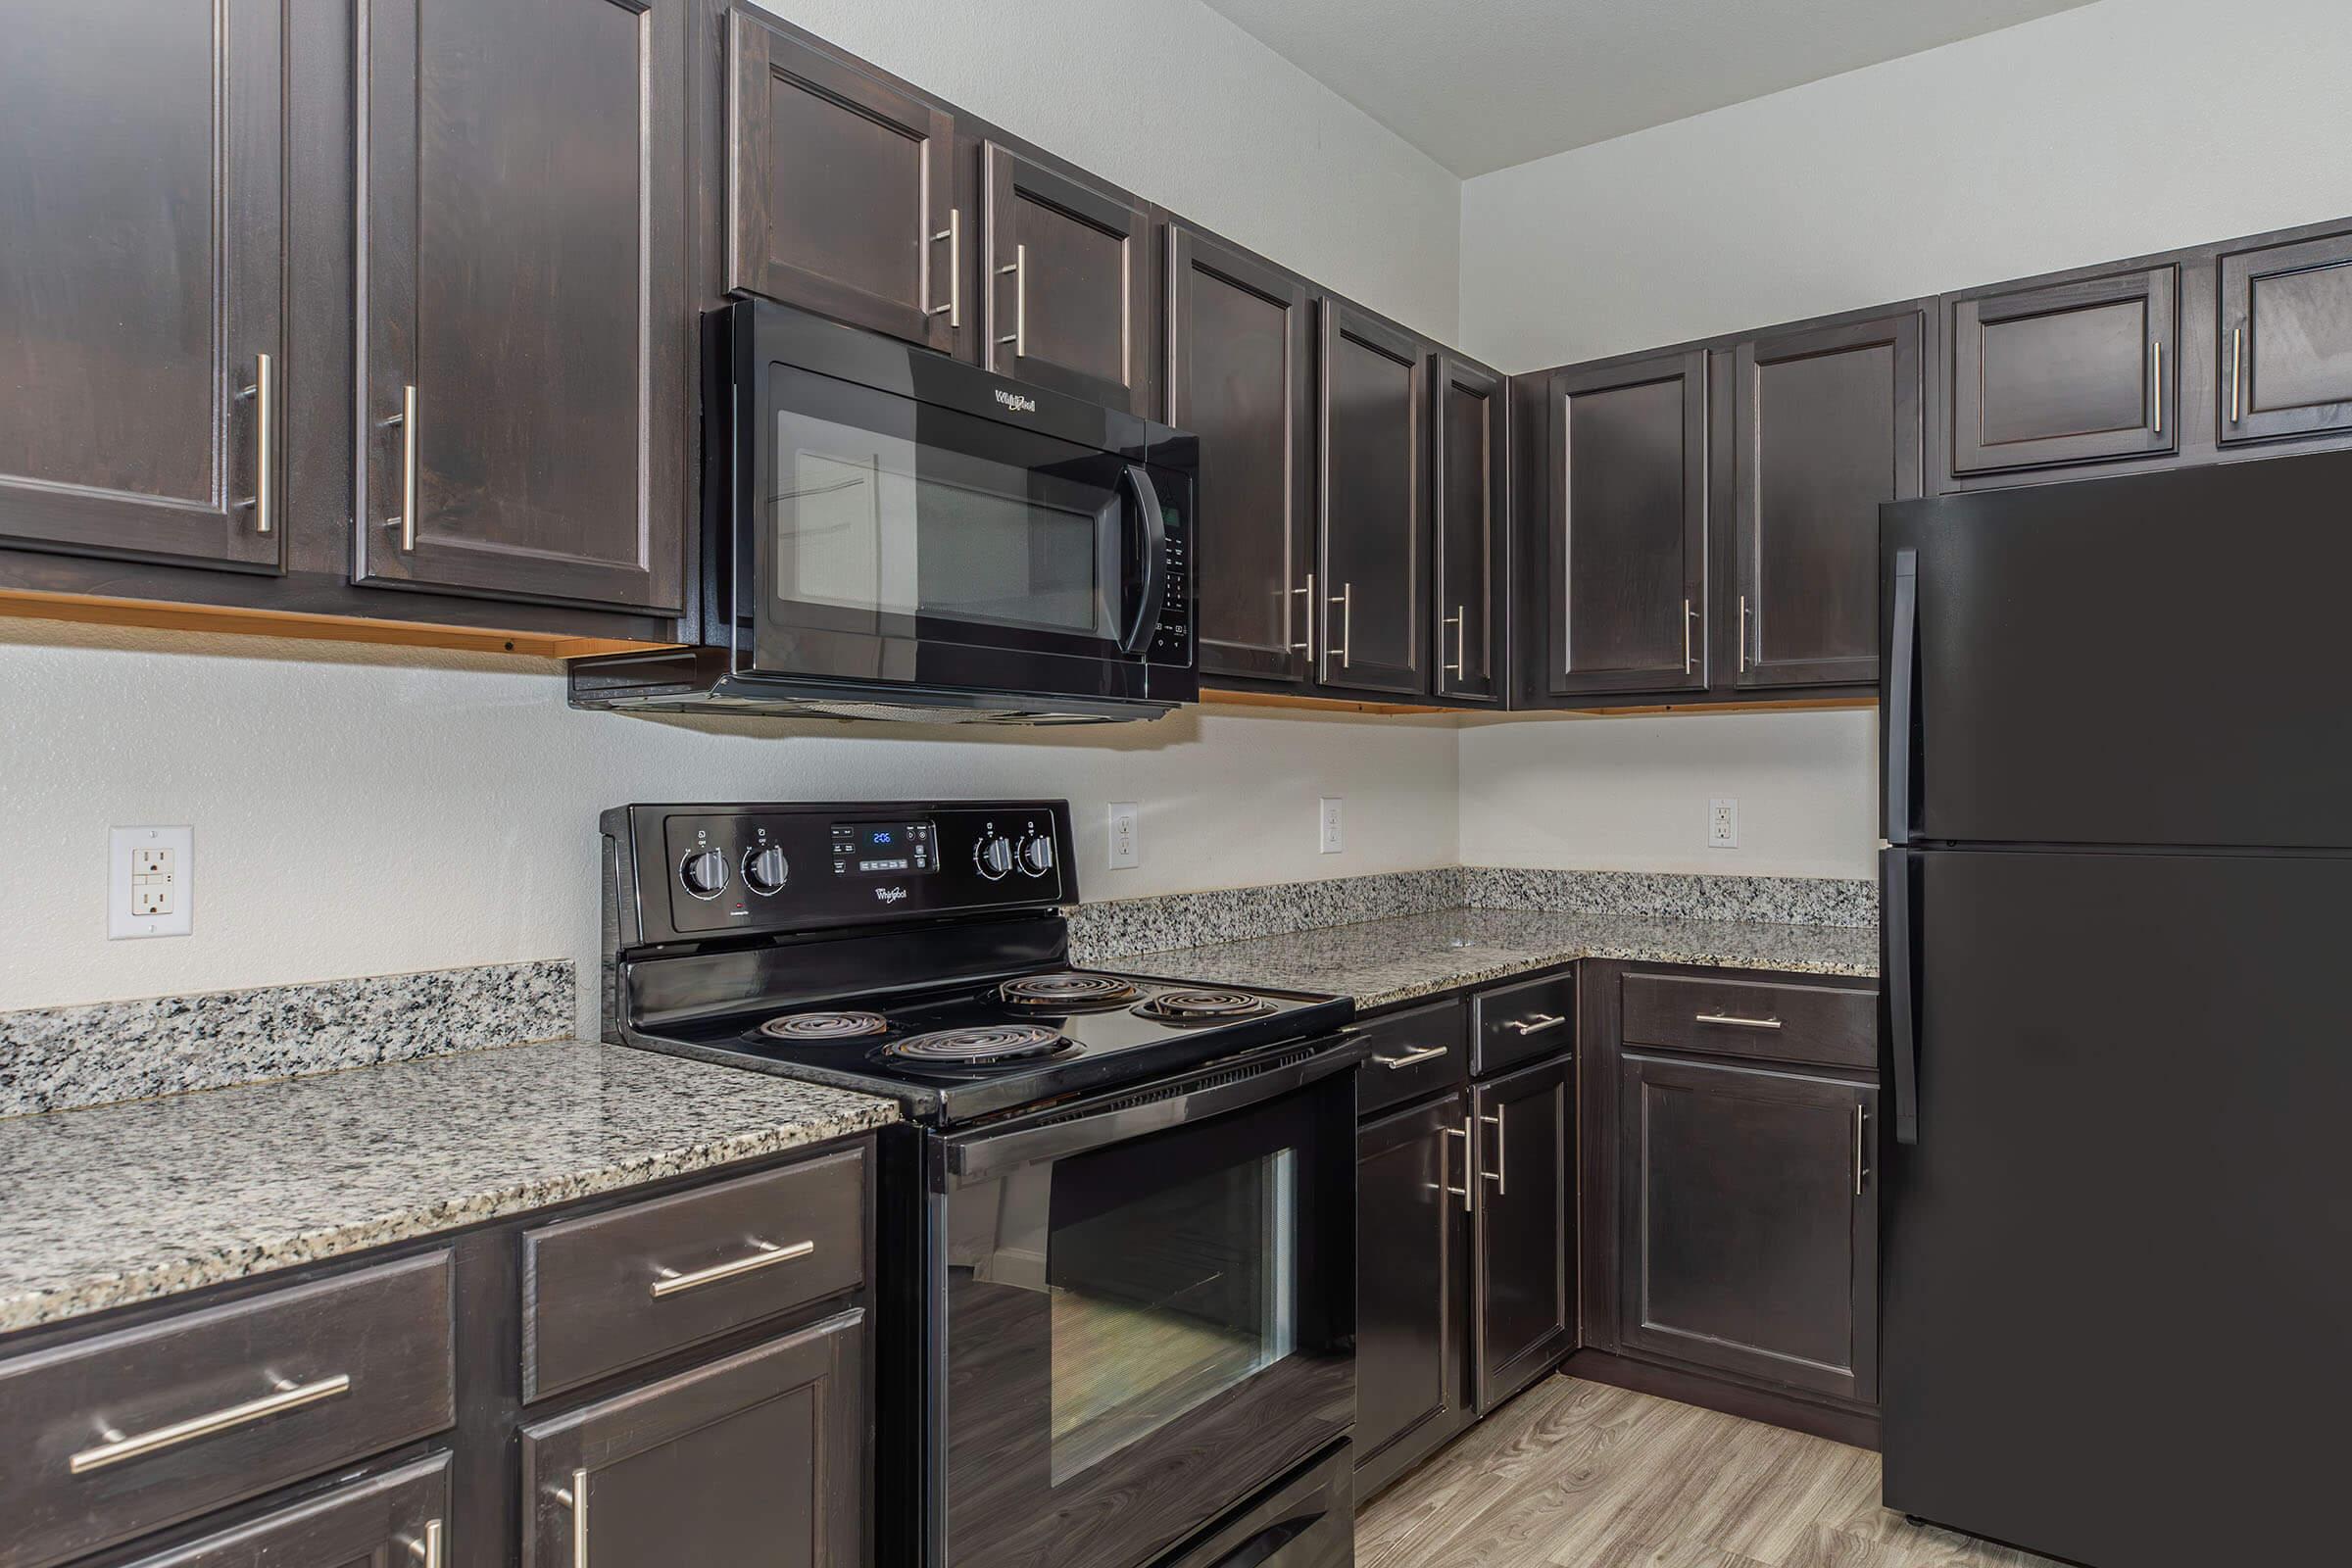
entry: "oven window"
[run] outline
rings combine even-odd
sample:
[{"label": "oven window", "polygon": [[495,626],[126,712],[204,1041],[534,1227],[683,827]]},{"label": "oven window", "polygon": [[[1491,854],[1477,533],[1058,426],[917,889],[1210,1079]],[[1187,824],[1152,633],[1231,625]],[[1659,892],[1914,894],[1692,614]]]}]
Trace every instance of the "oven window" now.
[{"label": "oven window", "polygon": [[1295,1351],[1297,1153],[1287,1149],[1160,1190],[1055,1231],[1046,1272],[1052,1303],[1052,1480],[1057,1486]]},{"label": "oven window", "polygon": [[[979,452],[827,419],[787,406],[774,410],[774,493],[767,498],[774,597],[786,604],[1095,637],[1115,637],[1121,513],[1118,492],[1101,483],[1101,455],[1075,456],[1068,465],[1015,466]],[[924,418],[948,434],[952,425],[986,424],[928,410]]]}]

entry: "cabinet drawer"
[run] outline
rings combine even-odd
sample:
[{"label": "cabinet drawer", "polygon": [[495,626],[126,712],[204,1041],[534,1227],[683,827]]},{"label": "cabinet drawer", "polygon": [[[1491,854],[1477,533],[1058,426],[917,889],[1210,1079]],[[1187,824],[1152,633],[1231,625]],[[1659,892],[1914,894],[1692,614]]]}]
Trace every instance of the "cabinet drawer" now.
[{"label": "cabinet drawer", "polygon": [[538,1228],[523,1234],[523,1391],[526,1401],[574,1387],[860,1285],[864,1278],[868,1176],[867,1151],[859,1149],[606,1213]]},{"label": "cabinet drawer", "polygon": [[1357,1026],[1373,1047],[1360,1075],[1359,1111],[1364,1114],[1442,1091],[1465,1080],[1467,1065],[1462,1005],[1454,1000],[1381,1016]]},{"label": "cabinet drawer", "polygon": [[1877,991],[1631,973],[1623,978],[1622,1038],[1626,1043],[1735,1057],[1800,1062],[1869,1070],[1877,1067]]},{"label": "cabinet drawer", "polygon": [[1471,999],[1471,1073],[1480,1077],[1574,1049],[1576,1031],[1575,976],[1573,970],[1484,991]]},{"label": "cabinet drawer", "polygon": [[435,1253],[90,1339],[0,1364],[0,1568],[36,1568],[82,1554],[441,1431],[454,1422],[451,1266],[447,1253]]}]

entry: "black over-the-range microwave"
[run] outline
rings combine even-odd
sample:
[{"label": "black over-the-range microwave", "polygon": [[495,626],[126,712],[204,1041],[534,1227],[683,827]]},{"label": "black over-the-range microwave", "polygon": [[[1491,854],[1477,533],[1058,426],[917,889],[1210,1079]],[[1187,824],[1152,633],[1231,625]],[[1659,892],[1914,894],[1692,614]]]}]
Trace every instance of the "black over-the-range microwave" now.
[{"label": "black over-the-range microwave", "polygon": [[707,316],[700,647],[587,658],[570,665],[573,706],[640,711],[768,712],[842,717],[1077,722],[1152,717],[1198,696],[1191,554],[1198,472],[1197,440],[1171,428],[767,301],[738,301]]}]

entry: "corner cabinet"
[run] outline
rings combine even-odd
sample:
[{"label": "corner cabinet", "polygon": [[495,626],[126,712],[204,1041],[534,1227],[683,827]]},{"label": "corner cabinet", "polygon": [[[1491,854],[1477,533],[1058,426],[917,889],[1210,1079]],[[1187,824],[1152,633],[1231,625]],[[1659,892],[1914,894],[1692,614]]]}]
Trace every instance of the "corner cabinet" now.
[{"label": "corner cabinet", "polygon": [[1432,449],[1433,631],[1436,666],[1435,691],[1440,698],[1472,703],[1496,703],[1502,698],[1507,596],[1507,503],[1509,479],[1509,414],[1505,378],[1465,359],[1442,353],[1431,357]]},{"label": "corner cabinet", "polygon": [[1428,373],[1424,345],[1403,329],[1339,299],[1325,298],[1321,308],[1319,436],[1320,478],[1318,682],[1341,691],[1417,697],[1430,692],[1427,501],[1424,442]]}]

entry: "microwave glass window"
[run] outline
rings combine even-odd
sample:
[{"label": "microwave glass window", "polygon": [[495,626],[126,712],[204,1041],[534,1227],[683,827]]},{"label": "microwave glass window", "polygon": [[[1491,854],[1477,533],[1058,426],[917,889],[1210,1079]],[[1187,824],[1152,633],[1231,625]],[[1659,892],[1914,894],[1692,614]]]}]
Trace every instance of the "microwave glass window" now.
[{"label": "microwave glass window", "polygon": [[837,423],[788,408],[776,412],[778,492],[769,501],[775,596],[785,602],[1107,638],[1116,635],[1114,590],[1121,539],[1120,500],[1115,491],[970,454]]}]

